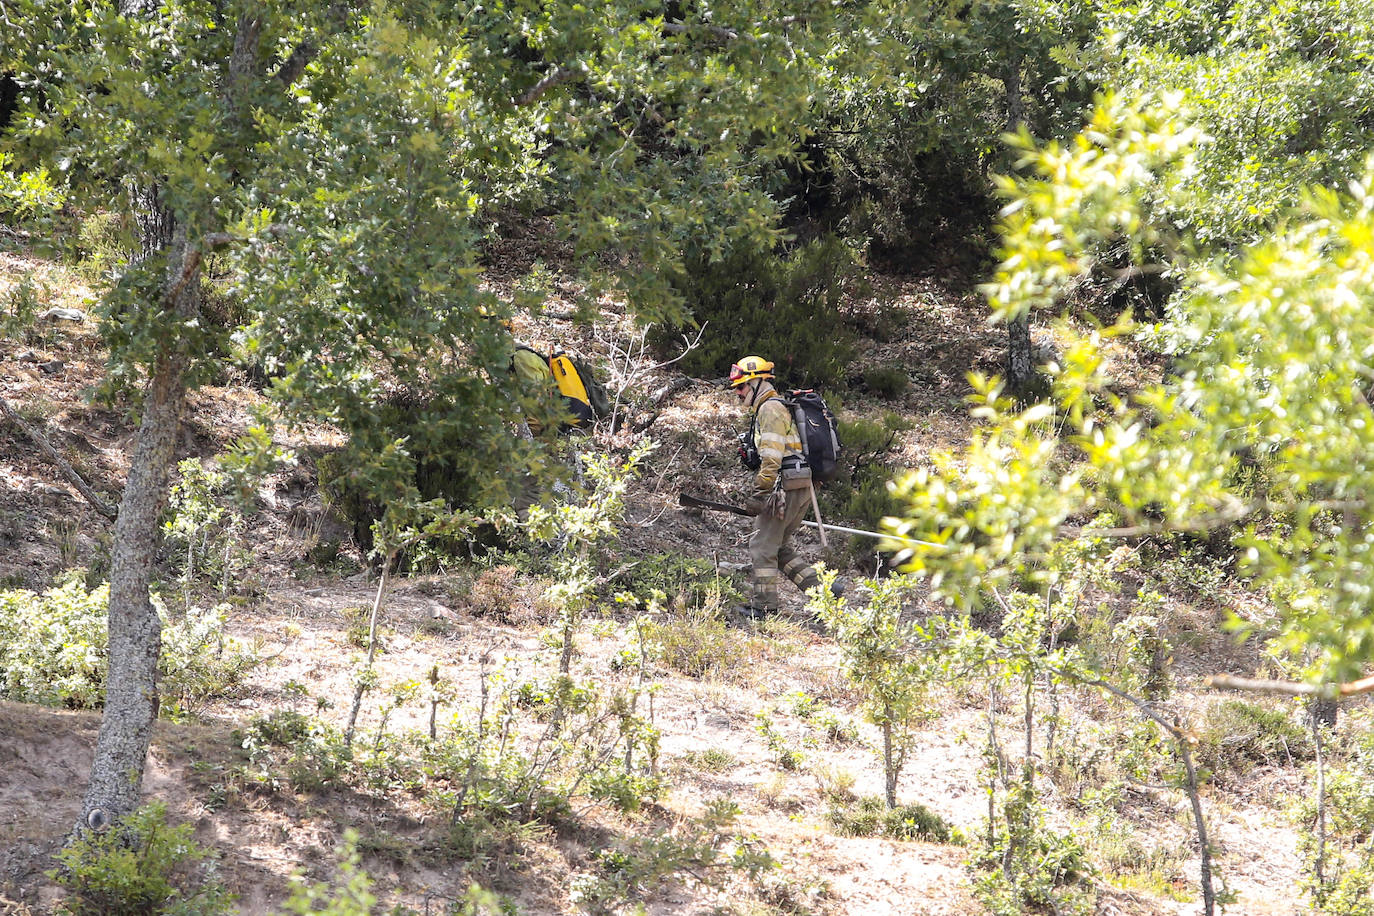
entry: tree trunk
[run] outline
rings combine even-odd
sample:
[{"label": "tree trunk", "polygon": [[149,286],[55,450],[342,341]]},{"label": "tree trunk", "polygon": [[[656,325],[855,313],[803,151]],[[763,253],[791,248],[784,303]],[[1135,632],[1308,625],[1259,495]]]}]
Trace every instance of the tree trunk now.
[{"label": "tree trunk", "polygon": [[884,769],[885,778],[884,782],[885,800],[888,810],[896,808],[896,787],[898,774],[894,759],[894,753],[892,727],[890,720],[885,720],[882,726]]},{"label": "tree trunk", "polygon": [[1313,727],[1322,726],[1329,730],[1334,730],[1338,721],[1340,702],[1338,698],[1332,697],[1312,697],[1308,705],[1308,716]]},{"label": "tree trunk", "polygon": [[[1029,400],[1037,396],[1037,382],[1032,352],[1029,314],[1010,320],[1007,325],[1008,335],[1006,378],[1009,392],[1022,400]],[[1020,68],[1021,56],[1018,52],[1008,61],[1002,74],[1008,131],[1015,132],[1025,124],[1026,118]]]},{"label": "tree trunk", "polygon": [[[142,406],[142,417],[116,522],[110,574],[109,623],[109,666],[105,707],[81,815],[74,836],[118,820],[137,808],[147,755],[159,707],[157,680],[162,624],[151,601],[150,586],[160,534],[159,517],[167,496],[169,476],[187,397],[187,373],[193,357],[184,330],[199,317],[202,304],[200,263],[202,235],[193,239],[189,225],[178,222],[155,179],[139,181],[130,197],[141,241],[139,260],[165,257],[166,277],[151,319],[160,323],[161,348],[153,359]],[[234,124],[245,121],[245,96],[256,66],[262,21],[246,13],[237,20],[234,50],[226,63],[225,96],[226,114]],[[146,19],[162,15],[161,0],[119,0],[120,15]]]},{"label": "tree trunk", "polygon": [[0,77],[0,131],[4,130],[9,124],[17,104],[18,85],[14,80],[12,75],[4,72]]},{"label": "tree trunk", "polygon": [[1007,377],[1008,388],[1012,394],[1025,398],[1033,393],[1036,386],[1036,376],[1032,353],[1029,316],[1023,315],[1008,322]]},{"label": "tree trunk", "polygon": [[[159,517],[167,492],[168,479],[186,399],[185,376],[189,358],[184,338],[169,332],[164,347],[154,363],[142,407],[142,418],[115,528],[110,579],[109,616],[109,670],[104,711],[77,833],[118,820],[137,808],[149,744],[158,709],[157,680],[161,624],[150,597],[150,584],[160,532]],[[162,249],[168,252],[168,274],[159,306],[183,320],[196,316],[200,306],[199,254],[190,247],[185,228],[176,226],[170,214],[157,202],[152,203],[158,213],[141,214],[139,223],[146,231],[142,241],[145,255]],[[155,191],[144,198],[155,201]]]}]

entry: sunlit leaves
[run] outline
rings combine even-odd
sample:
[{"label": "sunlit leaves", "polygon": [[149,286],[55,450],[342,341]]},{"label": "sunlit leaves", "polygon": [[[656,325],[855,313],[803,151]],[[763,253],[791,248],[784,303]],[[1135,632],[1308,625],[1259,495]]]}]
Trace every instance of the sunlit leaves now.
[{"label": "sunlit leaves", "polygon": [[[1245,571],[1266,587],[1283,614],[1285,646],[1317,659],[1314,676],[1345,678],[1374,658],[1374,620],[1367,615],[1374,579],[1374,507],[1367,498],[1374,481],[1374,419],[1366,396],[1374,372],[1374,219],[1374,160],[1346,193],[1318,191],[1270,239],[1196,267],[1163,333],[1192,343],[1172,377],[1128,396],[1112,391],[1100,352],[1108,335],[1128,331],[1127,324],[1070,343],[1056,375],[1052,403],[1017,412],[995,402],[996,386],[981,382],[978,416],[985,424],[962,454],[940,456],[896,485],[909,510],[894,530],[942,545],[909,549],[906,568],[924,573],[949,600],[968,605],[1001,585],[1053,580],[1058,574],[1055,547],[1062,538],[1097,534],[1114,537],[1171,531],[1227,531],[1246,552]],[[1054,301],[1085,268],[1092,245],[1106,238],[1149,239],[1144,187],[1158,200],[1190,163],[1190,128],[1167,116],[1108,100],[1084,134],[1068,147],[1027,148],[1028,179],[1005,186],[1017,196],[1005,220],[1004,259],[989,292],[1005,315]]]},{"label": "sunlit leaves", "polygon": [[1001,193],[1013,198],[1003,213],[1001,265],[985,290],[1000,321],[1016,317],[1031,309],[1053,306],[1056,290],[1089,270],[1088,245],[1120,235],[1148,244],[1150,227],[1142,218],[1139,200],[1164,165],[1171,165],[1170,176],[1186,175],[1188,158],[1199,134],[1177,115],[1168,113],[1178,105],[1178,98],[1166,98],[1160,108],[1125,103],[1110,98],[1097,108],[1089,125],[1068,144],[1051,143],[1038,150],[1026,131],[1011,139],[1033,176],[1020,181],[999,178]]}]

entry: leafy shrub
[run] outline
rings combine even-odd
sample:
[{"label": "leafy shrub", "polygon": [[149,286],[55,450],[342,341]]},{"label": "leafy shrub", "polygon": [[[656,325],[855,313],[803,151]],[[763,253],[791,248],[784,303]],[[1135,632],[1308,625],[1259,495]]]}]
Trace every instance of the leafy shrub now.
[{"label": "leafy shrub", "polygon": [[646,595],[660,593],[663,597],[661,603],[679,612],[690,609],[701,608],[709,604],[729,605],[737,598],[731,579],[721,577],[718,570],[711,560],[675,552],[642,556],[626,581],[626,590],[638,594]]},{"label": "leafy shrub", "polygon": [[[1304,885],[1316,905],[1315,911],[1326,916],[1374,916],[1374,818],[1374,735],[1367,730],[1367,718],[1358,712],[1351,715],[1353,742],[1346,758],[1328,769],[1326,776],[1325,837],[1319,847],[1317,831],[1317,806],[1315,797],[1306,798],[1298,807],[1297,813],[1301,828],[1298,850],[1308,865]],[[1323,881],[1316,880],[1315,865],[1319,850],[1323,860]]]},{"label": "leafy shrub", "polygon": [[756,716],[756,730],[764,739],[777,765],[784,771],[795,772],[801,768],[805,759],[801,750],[789,743],[784,735],[775,727],[772,719],[766,712],[760,711]]},{"label": "leafy shrub", "polygon": [[1268,708],[1242,700],[1228,700],[1210,707],[1199,730],[1195,754],[1198,765],[1211,771],[1217,779],[1229,774],[1241,776],[1258,766],[1291,765],[1294,761],[1309,760],[1314,752],[1311,736],[1282,710]]},{"label": "leafy shrub", "polygon": [[83,271],[95,278],[102,278],[126,263],[131,252],[136,250],[137,242],[126,215],[115,211],[98,211],[82,218],[77,234],[77,240]]},{"label": "leafy shrub", "polygon": [[839,745],[858,743],[859,737],[858,727],[851,720],[838,714],[831,710],[824,710],[817,714],[811,721],[826,741]]},{"label": "leafy shrub", "polygon": [[210,609],[191,608],[186,614],[171,619],[160,606],[164,621],[159,685],[163,715],[169,717],[196,713],[208,700],[233,694],[252,670],[262,663],[257,644],[248,644],[224,634],[228,605],[222,604]]},{"label": "leafy shrub", "polygon": [[21,277],[20,281],[7,291],[0,300],[0,336],[18,340],[33,328],[37,318],[42,292],[35,284],[31,273],[26,273]]},{"label": "leafy shrub", "polygon": [[670,610],[664,619],[650,621],[647,628],[647,639],[654,645],[656,657],[671,669],[695,678],[721,675],[734,669],[743,661],[745,650],[737,636],[729,630],[718,606],[704,606],[675,612]]},{"label": "leafy shrub", "polygon": [[911,596],[912,583],[900,579],[866,580],[867,602],[864,606],[852,605],[829,592],[835,574],[822,570],[822,588],[816,592],[810,607],[831,630],[843,656],[842,669],[847,680],[861,693],[864,716],[881,730],[886,802],[896,808],[896,786],[908,753],[914,745],[916,728],[930,716],[929,687],[941,675],[939,663],[931,649],[934,637],[917,623],[904,617],[904,606]]},{"label": "leafy shrub", "polygon": [[309,884],[303,881],[297,881],[286,904],[285,912],[303,916],[370,916],[378,900],[372,892],[372,878],[361,868],[361,859],[357,850],[358,834],[350,827],[344,834],[344,844],[333,882]]},{"label": "leafy shrub", "polygon": [[54,217],[66,204],[66,195],[61,181],[54,181],[51,173],[44,166],[26,171],[6,153],[0,153],[0,214],[14,220],[40,222]]},{"label": "leafy shrub", "polygon": [[57,856],[62,867],[51,874],[71,894],[60,906],[59,911],[74,916],[206,916],[229,912],[233,897],[217,879],[211,852],[193,841],[191,824],[168,825],[165,805],[156,801],[132,813],[113,829],[84,835]]},{"label": "leafy shrub", "polygon": [[713,747],[700,751],[688,751],[683,756],[683,760],[689,765],[704,772],[717,773],[723,772],[734,767],[738,762],[737,757],[727,750]]},{"label": "leafy shrub", "polygon": [[72,708],[97,708],[102,701],[106,669],[108,585],[87,592],[80,580],[75,576],[42,595],[20,590],[0,593],[0,690],[7,699]]},{"label": "leafy shrub", "polygon": [[660,801],[666,786],[656,776],[625,772],[618,769],[604,768],[590,775],[587,781],[587,792],[590,797],[607,802],[623,813],[636,813],[647,803]]},{"label": "leafy shrub", "polygon": [[164,544],[182,567],[180,581],[190,601],[190,587],[198,578],[220,581],[220,593],[227,596],[232,582],[238,582],[251,562],[251,556],[240,547],[243,516],[224,499],[229,483],[228,475],[221,471],[205,467],[197,458],[182,460],[178,465],[179,479],[171,488],[163,524]]},{"label": "leafy shrub", "polygon": [[[42,594],[22,590],[0,592],[0,696],[18,701],[73,708],[96,708],[102,705],[108,661],[108,585],[87,591],[79,573],[72,573],[59,585]],[[223,634],[224,608],[194,609],[179,618],[171,618],[159,600],[153,602],[163,622],[162,653],[159,664],[162,693],[175,705],[168,708],[185,711],[209,698],[230,693],[259,661],[254,650]]]},{"label": "leafy shrub", "polygon": [[[685,372],[701,377],[723,377],[732,363],[745,355],[756,354],[776,362],[779,380],[785,385],[815,387],[829,386],[840,380],[853,352],[853,337],[841,312],[841,295],[845,281],[852,272],[853,255],[836,236],[827,236],[784,255],[752,249],[731,252],[719,261],[702,254],[687,259],[687,272],[677,285],[697,325],[709,323],[707,336],[680,363]],[[659,327],[652,340],[663,353],[680,344],[681,327]]]},{"label": "leafy shrub", "polygon": [[280,790],[283,780],[297,791],[316,791],[348,781],[355,759],[353,749],[348,746],[339,730],[296,711],[282,709],[265,716],[254,717],[244,730],[236,730],[233,736],[249,757],[245,773],[250,784],[268,792]]},{"label": "leafy shrub", "polygon": [[[858,522],[861,527],[873,528],[885,517],[901,514],[901,505],[890,492],[889,482],[896,472],[888,463],[888,453],[900,434],[911,427],[911,423],[897,413],[888,413],[878,420],[856,417],[839,420],[839,434],[845,446],[843,466],[847,472],[826,486],[823,496],[833,516]],[[856,556],[873,552],[876,543],[870,539],[854,536],[850,549]]]},{"label": "leafy shrub", "polygon": [[[406,519],[392,518],[388,521],[414,523],[426,503],[450,510],[509,504],[517,470],[513,465],[493,466],[483,449],[473,447],[487,431],[467,428],[469,413],[445,398],[399,390],[347,420],[357,426],[349,431],[348,445],[317,460],[320,489],[329,505],[350,524],[354,540],[365,557],[374,549],[374,527],[388,512],[405,514]],[[470,555],[478,537],[471,530],[427,539],[424,553],[430,558]],[[408,563],[417,559],[414,549],[403,557]],[[492,533],[481,531],[482,539]]]},{"label": "leafy shrub", "polygon": [[903,366],[885,365],[870,368],[864,371],[862,379],[865,388],[877,397],[889,400],[895,399],[905,393],[910,386],[910,378]]},{"label": "leafy shrub", "polygon": [[688,822],[671,832],[661,832],[649,837],[633,839],[622,847],[602,849],[595,854],[596,871],[573,877],[571,896],[579,911],[595,914],[621,913],[625,903],[642,899],[666,883],[675,880],[690,879],[709,887],[718,887],[727,881],[731,870],[755,877],[775,867],[774,861],[765,849],[742,837],[733,835],[730,829],[739,812],[738,806],[729,799],[719,798],[711,801],[701,819]]},{"label": "leafy shrub", "polygon": [[522,593],[517,569],[510,565],[499,565],[481,571],[472,583],[467,597],[468,607],[473,615],[507,624],[524,622],[527,616],[525,609],[525,597]]},{"label": "leafy shrub", "polygon": [[867,796],[845,804],[835,804],[829,810],[828,819],[835,832],[843,836],[886,836],[898,839],[921,839],[943,843],[951,842],[955,836],[954,830],[942,817],[919,804],[910,804],[889,808],[881,797]]},{"label": "leafy shrub", "polygon": [[993,916],[1016,916],[1028,912],[1050,912],[1083,916],[1093,911],[1091,881],[1093,868],[1082,845],[1075,837],[1054,832],[1044,824],[1042,809],[1031,792],[1012,791],[1004,812],[1008,830],[998,834],[996,841],[983,849],[973,862],[975,868],[986,871],[975,879],[975,894]]}]

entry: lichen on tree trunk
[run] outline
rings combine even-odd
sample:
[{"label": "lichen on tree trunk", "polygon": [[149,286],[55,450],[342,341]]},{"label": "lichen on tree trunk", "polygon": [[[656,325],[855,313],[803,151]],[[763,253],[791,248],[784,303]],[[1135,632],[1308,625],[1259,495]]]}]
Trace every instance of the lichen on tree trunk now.
[{"label": "lichen on tree trunk", "polygon": [[[190,360],[184,338],[169,333],[154,363],[142,404],[142,417],[116,524],[111,566],[109,608],[109,660],[105,707],[77,833],[120,818],[137,808],[153,726],[158,712],[157,673],[162,625],[151,600],[150,585],[160,533],[159,516],[167,494],[168,479],[186,399],[185,375]],[[186,231],[165,214],[142,225],[162,227],[169,268],[160,304],[179,321],[196,316],[200,306],[199,255],[188,243]],[[144,237],[145,252],[156,252],[158,240]]]}]

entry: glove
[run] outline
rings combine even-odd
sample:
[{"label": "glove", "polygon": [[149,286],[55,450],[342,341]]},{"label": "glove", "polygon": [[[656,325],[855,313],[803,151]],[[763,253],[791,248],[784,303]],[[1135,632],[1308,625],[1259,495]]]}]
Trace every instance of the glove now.
[{"label": "glove", "polygon": [[756,497],[750,497],[744,501],[742,506],[750,516],[757,516],[762,512],[764,505],[764,500]]},{"label": "glove", "polygon": [[776,491],[772,493],[763,501],[760,514],[777,520],[781,520],[785,516],[786,498],[784,491]]}]

